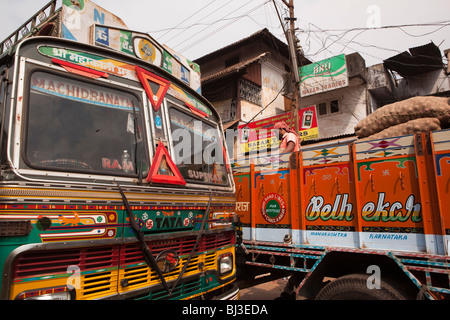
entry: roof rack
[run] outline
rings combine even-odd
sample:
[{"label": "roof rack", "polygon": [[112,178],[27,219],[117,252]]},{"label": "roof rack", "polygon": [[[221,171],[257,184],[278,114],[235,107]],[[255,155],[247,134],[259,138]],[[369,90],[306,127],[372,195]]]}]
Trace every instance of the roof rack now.
[{"label": "roof rack", "polygon": [[6,50],[8,50],[13,47],[19,42],[31,34],[35,34],[38,30],[37,27],[41,24],[45,22],[51,17],[55,14],[57,0],[53,0],[48,3],[40,10],[3,41],[0,44],[0,55]]}]

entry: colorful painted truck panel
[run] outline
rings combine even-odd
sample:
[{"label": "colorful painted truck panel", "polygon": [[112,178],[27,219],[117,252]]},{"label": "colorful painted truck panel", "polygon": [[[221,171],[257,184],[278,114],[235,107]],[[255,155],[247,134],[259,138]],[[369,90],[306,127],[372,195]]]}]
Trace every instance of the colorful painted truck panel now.
[{"label": "colorful painted truck panel", "polygon": [[199,94],[199,71],[185,60],[178,60],[148,35],[126,30],[120,19],[89,1],[63,1],[59,10],[53,0],[0,45],[0,300],[76,300],[237,299],[240,291],[235,284],[235,231],[231,222],[235,206],[235,192],[219,115],[212,105]]},{"label": "colorful painted truck panel", "polygon": [[[237,212],[241,218],[244,247],[248,264],[311,273],[328,252],[335,250],[363,254],[370,252],[383,255],[387,252],[394,254],[420,255],[441,258],[444,267],[448,266],[450,237],[449,185],[450,177],[450,130],[374,140],[354,141],[341,144],[326,143],[303,147],[299,153],[276,155],[254,156],[234,162],[234,172],[237,194]],[[295,252],[311,250],[309,258],[299,257]],[[290,256],[290,262],[284,264],[280,262],[281,256]],[[302,260],[308,268],[298,266],[298,260]],[[444,291],[450,293],[448,279]],[[312,265],[305,263],[310,257]]]}]

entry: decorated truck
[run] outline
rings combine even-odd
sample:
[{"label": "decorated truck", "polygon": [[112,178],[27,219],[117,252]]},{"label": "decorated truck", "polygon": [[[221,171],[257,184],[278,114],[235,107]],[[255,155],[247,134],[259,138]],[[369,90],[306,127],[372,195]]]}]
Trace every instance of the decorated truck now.
[{"label": "decorated truck", "polygon": [[[432,132],[420,127],[415,134],[380,136],[368,136],[362,139],[347,137],[326,142],[303,145],[300,151],[290,154],[279,154],[275,152],[254,153],[233,161],[233,170],[236,187],[236,211],[240,218],[238,245],[238,265],[240,272],[248,278],[261,273],[286,274],[290,277],[283,296],[288,298],[321,299],[450,299],[450,130],[439,128]],[[446,112],[448,122],[449,107],[445,98]]]},{"label": "decorated truck", "polygon": [[0,268],[1,276],[0,299],[23,300],[161,299],[237,299],[240,291],[235,284],[235,232],[230,219],[235,207],[235,192],[219,115],[210,103],[199,94],[199,67],[156,42],[147,34],[129,30],[120,18],[87,0],[54,2],[50,2],[0,44],[0,152]]}]

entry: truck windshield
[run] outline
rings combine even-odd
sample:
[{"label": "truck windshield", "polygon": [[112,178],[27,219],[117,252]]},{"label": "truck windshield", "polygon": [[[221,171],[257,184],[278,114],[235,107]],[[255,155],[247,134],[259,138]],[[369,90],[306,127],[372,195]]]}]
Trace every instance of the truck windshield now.
[{"label": "truck windshield", "polygon": [[221,136],[217,127],[204,121],[198,119],[171,106],[170,113],[172,136],[174,142],[175,160],[177,166],[185,180],[196,183],[201,183],[217,185],[224,185],[228,184],[227,172],[224,160],[223,149],[221,142]]},{"label": "truck windshield", "polygon": [[81,81],[49,73],[39,71],[32,74],[29,84],[29,90],[25,154],[25,161],[28,166],[40,169],[75,172],[85,172],[103,174],[133,176],[137,175],[139,170],[145,171],[149,166],[143,148],[142,118],[139,113],[142,108],[138,98],[131,93],[102,86],[85,81]]}]

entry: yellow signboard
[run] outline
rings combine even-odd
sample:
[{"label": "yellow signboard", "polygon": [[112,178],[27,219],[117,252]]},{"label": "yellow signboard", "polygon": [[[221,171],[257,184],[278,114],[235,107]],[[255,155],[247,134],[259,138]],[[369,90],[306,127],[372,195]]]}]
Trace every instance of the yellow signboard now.
[{"label": "yellow signboard", "polygon": [[[287,125],[296,130],[299,136],[302,141],[320,138],[319,137],[316,109],[315,105],[299,109],[299,124],[295,125],[295,118],[292,112],[287,113],[275,116],[252,122],[239,126],[240,145],[242,153],[246,153],[276,149],[279,147],[279,139],[277,133],[273,128],[275,124],[280,121],[284,121]],[[298,130],[295,128],[301,128]]]}]

